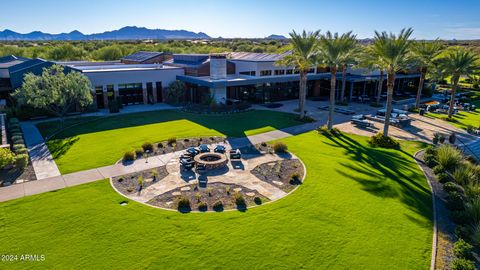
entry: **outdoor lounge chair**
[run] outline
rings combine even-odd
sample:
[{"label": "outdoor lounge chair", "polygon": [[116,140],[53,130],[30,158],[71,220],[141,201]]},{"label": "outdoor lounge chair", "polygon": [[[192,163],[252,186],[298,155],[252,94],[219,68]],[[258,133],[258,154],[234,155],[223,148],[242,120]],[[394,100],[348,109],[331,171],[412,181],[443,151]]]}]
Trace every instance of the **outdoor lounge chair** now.
[{"label": "outdoor lounge chair", "polygon": [[207,146],[209,145],[203,144],[199,146],[200,153],[210,152],[210,148]]},{"label": "outdoor lounge chair", "polygon": [[185,169],[187,170],[191,170],[194,167],[195,163],[193,160],[181,159],[180,162],[181,166]]},{"label": "outdoor lounge chair", "polygon": [[372,123],[370,121],[366,120],[355,119],[351,119],[351,123],[357,125],[355,126],[364,127],[371,127],[372,125]]},{"label": "outdoor lounge chair", "polygon": [[206,170],[206,168],[205,164],[199,163],[196,167],[197,171],[202,172]]},{"label": "outdoor lounge chair", "polygon": [[229,151],[230,159],[241,159],[241,151],[238,149],[233,149]]},{"label": "outdoor lounge chair", "polygon": [[199,153],[199,150],[198,150],[193,147],[191,147],[189,148],[185,151],[193,157]]},{"label": "outdoor lounge chair", "polygon": [[225,146],[221,145],[216,145],[215,150],[214,148],[214,152],[219,153],[225,153]]}]

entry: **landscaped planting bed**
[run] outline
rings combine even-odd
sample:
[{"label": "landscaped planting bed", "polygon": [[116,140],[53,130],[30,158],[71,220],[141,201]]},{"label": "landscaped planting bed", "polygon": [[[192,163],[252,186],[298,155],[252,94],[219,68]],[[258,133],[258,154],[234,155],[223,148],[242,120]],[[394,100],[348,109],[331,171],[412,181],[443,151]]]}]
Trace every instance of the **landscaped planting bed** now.
[{"label": "landscaped planting bed", "polygon": [[112,178],[112,182],[115,188],[124,195],[128,195],[133,194],[139,192],[143,189],[161,180],[166,177],[168,173],[165,166],[160,167],[147,170],[143,171],[129,174]]},{"label": "landscaped planting bed", "polygon": [[217,183],[210,183],[205,187],[200,187],[195,184],[175,189],[163,194],[159,195],[147,202],[149,204],[160,207],[178,210],[182,212],[199,211],[220,211],[234,209],[244,210],[253,205],[259,205],[269,200],[257,192],[239,185],[216,182]]},{"label": "landscaped planting bed", "polygon": [[271,162],[265,163],[257,166],[250,172],[259,179],[275,186],[287,192],[291,191],[295,188],[302,183],[302,180],[304,176],[304,169],[302,163],[297,159],[293,159],[289,160],[282,160]]}]

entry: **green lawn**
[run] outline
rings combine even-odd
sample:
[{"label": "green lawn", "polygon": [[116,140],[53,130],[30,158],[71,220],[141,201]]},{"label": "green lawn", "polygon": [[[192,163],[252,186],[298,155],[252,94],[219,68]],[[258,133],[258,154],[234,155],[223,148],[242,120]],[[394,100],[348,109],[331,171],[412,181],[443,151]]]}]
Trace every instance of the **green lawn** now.
[{"label": "green lawn", "polygon": [[45,262],[1,263],[1,268],[26,268],[141,269],[145,268],[166,269],[417,269],[429,269],[432,235],[432,222],[431,195],[423,175],[411,156],[419,147],[418,143],[402,142],[402,151],[369,148],[365,137],[351,135],[330,139],[313,132],[282,140],[306,163],[307,176],[304,184],[292,194],[276,202],[242,212],[206,213],[183,214],[154,208],[133,202],[126,206],[118,205],[124,198],[114,192],[106,180],[8,202],[0,203],[0,251],[10,254],[45,254]]},{"label": "green lawn", "polygon": [[[454,121],[447,121],[451,124],[459,128],[465,129],[469,126],[471,126],[475,128],[475,129],[480,127],[480,113],[478,109],[477,110],[477,111],[472,112],[460,111],[456,114],[453,117]],[[427,116],[437,118],[444,120],[445,120],[447,116],[446,114],[433,113],[429,113],[425,115]],[[480,101],[477,101],[472,103],[478,107],[476,108],[480,107]]]},{"label": "green lawn", "polygon": [[[218,135],[224,135],[230,137],[241,137],[265,132],[301,124],[294,114],[260,110],[228,115],[204,115],[184,113],[173,111],[159,111],[121,115],[104,118],[75,119],[66,121],[65,126],[69,126],[78,122],[81,123],[68,129],[46,142],[62,174],[109,165],[113,164],[121,158],[126,151],[140,147],[145,141],[156,142],[166,140],[171,137],[183,138],[188,137]],[[58,122],[48,122],[37,125],[44,137],[50,137],[58,128]]]}]

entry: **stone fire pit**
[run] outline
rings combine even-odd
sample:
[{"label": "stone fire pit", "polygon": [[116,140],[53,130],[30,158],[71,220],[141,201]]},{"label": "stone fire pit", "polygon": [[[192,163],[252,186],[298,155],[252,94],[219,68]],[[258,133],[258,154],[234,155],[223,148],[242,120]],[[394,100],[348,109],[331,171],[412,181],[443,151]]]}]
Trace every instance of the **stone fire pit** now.
[{"label": "stone fire pit", "polygon": [[206,152],[208,153],[203,153],[199,154],[194,157],[194,161],[198,164],[203,164],[207,170],[209,170],[223,167],[227,164],[228,160],[226,156],[226,155],[219,153],[214,153]]}]

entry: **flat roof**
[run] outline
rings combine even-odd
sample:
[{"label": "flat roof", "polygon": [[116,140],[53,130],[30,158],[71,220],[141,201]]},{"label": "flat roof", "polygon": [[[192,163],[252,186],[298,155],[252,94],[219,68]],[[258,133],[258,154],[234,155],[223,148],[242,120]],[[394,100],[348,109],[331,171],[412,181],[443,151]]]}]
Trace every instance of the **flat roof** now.
[{"label": "flat roof", "polygon": [[159,56],[164,54],[164,52],[144,51],[140,51],[133,53],[122,58],[122,60],[124,60],[136,62],[143,62],[155,57]]},{"label": "flat roof", "polygon": [[260,62],[273,62],[277,61],[281,59],[285,56],[291,54],[291,53],[292,52],[288,51],[282,54],[264,53],[242,52],[233,52],[229,54],[230,58],[230,60],[235,61],[239,61]]},{"label": "flat roof", "polygon": [[[177,79],[185,82],[207,87],[219,87],[238,86],[268,83],[278,83],[295,81],[299,81],[299,74],[283,75],[261,76],[235,75],[227,75],[225,79],[214,80],[209,77],[211,76],[202,76],[198,77],[186,75],[177,75]],[[361,75],[350,75],[347,75],[347,82],[357,82],[374,80],[378,80],[380,76],[376,75],[367,76]],[[307,80],[330,79],[331,75],[330,73],[311,73],[307,75]],[[397,74],[396,78],[400,79],[405,78],[415,78],[420,76],[420,74]],[[337,80],[341,80],[341,74],[337,74]]]},{"label": "flat roof", "polygon": [[112,65],[106,65],[84,66],[86,65],[80,66],[72,66],[72,68],[82,72],[82,73],[105,72],[118,72],[133,71],[137,71],[156,70],[179,69],[179,67],[167,66],[160,64],[116,64]]}]

